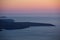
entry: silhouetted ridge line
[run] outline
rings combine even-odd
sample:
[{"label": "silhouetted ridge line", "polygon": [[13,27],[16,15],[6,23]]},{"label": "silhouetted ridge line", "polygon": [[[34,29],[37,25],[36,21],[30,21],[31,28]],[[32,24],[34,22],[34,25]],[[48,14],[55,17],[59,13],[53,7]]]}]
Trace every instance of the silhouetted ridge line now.
[{"label": "silhouetted ridge line", "polygon": [[27,28],[33,26],[39,26],[40,27],[45,26],[49,27],[47,26],[55,26],[55,25],[47,23],[42,23],[30,22],[14,22],[14,20],[12,19],[0,19],[0,31],[2,31],[2,29],[11,30],[18,29],[22,29]]}]

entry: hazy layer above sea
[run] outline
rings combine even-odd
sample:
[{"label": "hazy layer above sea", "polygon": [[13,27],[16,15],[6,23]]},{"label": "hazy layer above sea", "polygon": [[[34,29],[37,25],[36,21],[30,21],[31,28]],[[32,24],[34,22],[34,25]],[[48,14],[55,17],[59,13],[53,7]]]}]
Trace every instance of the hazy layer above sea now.
[{"label": "hazy layer above sea", "polygon": [[17,22],[35,22],[46,23],[50,23],[54,24],[59,23],[60,17],[7,17],[13,19]]}]

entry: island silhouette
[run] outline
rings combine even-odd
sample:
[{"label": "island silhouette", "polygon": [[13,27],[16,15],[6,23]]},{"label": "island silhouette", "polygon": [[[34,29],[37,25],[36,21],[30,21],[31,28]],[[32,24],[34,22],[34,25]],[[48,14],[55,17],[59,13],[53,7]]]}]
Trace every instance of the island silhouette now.
[{"label": "island silhouette", "polygon": [[42,27],[42,26],[46,27],[51,26],[49,27],[54,26],[55,26],[55,25],[47,23],[43,23],[31,22],[16,22],[12,19],[4,19],[5,17],[2,19],[0,19],[0,31],[2,31],[2,29],[9,30],[21,29],[28,28],[32,26],[36,27],[34,26],[38,27]]}]

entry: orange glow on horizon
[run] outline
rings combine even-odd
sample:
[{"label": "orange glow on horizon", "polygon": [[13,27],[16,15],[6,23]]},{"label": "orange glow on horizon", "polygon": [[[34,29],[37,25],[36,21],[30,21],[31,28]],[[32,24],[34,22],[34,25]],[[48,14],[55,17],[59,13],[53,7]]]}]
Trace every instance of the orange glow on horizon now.
[{"label": "orange glow on horizon", "polygon": [[58,3],[59,5],[58,0],[2,0],[2,5],[1,3],[3,10],[49,10],[47,9],[53,10],[54,9],[55,10],[58,6],[59,8]]}]

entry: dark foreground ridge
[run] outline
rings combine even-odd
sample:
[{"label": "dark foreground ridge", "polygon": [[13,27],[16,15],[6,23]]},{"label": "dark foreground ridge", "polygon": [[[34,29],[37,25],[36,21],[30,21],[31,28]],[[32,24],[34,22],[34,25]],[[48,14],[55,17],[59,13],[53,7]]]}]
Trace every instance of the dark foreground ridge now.
[{"label": "dark foreground ridge", "polygon": [[54,26],[56,25],[46,23],[42,23],[30,22],[14,22],[14,20],[12,19],[0,19],[0,31],[2,31],[2,29],[10,30],[21,29],[28,28],[32,26],[34,26],[38,27],[36,26],[40,27],[45,26],[43,27],[48,26],[46,27],[50,26]]}]

